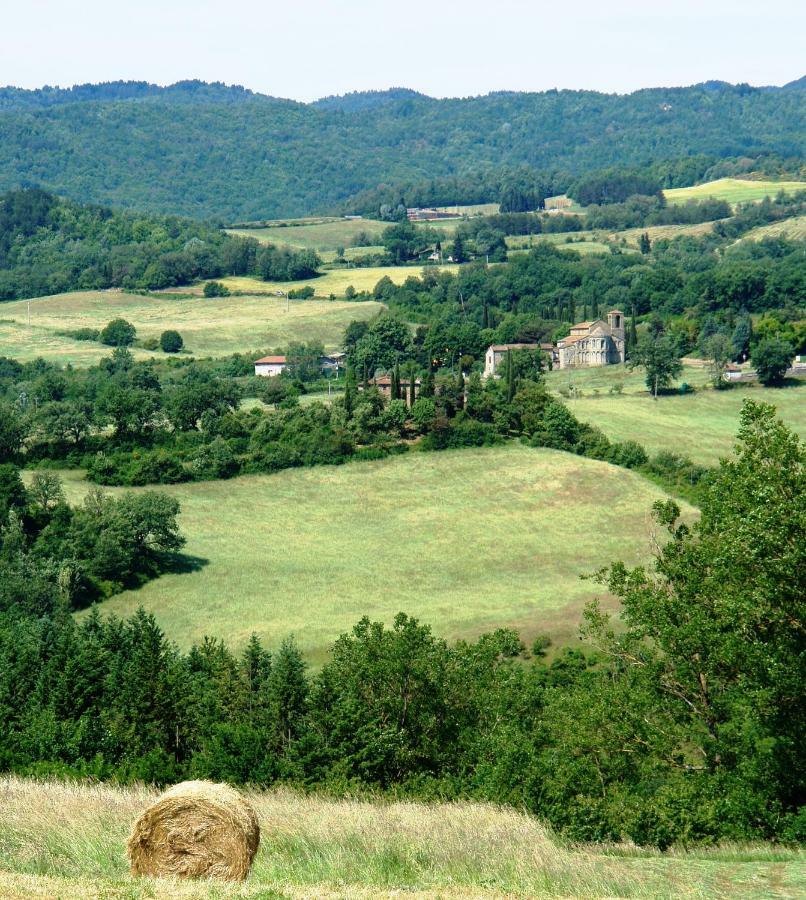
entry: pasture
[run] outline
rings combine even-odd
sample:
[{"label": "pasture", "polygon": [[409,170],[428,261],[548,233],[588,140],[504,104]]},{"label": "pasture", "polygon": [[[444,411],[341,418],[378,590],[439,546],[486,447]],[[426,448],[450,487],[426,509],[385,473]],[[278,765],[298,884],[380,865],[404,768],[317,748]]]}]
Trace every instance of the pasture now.
[{"label": "pasture", "polygon": [[[423,270],[423,266],[408,266],[337,268],[327,270],[321,275],[310,279],[290,282],[268,282],[248,276],[230,276],[218,280],[227,286],[231,291],[246,294],[270,294],[279,290],[283,291],[296,290],[309,285],[314,288],[316,298],[344,297],[347,288],[351,286],[357,291],[372,291],[381,278],[388,277],[396,284],[403,284],[408,277],[420,277]],[[456,272],[460,266],[452,264],[436,265],[429,264],[428,268]],[[204,285],[197,285],[191,288],[175,289],[201,295]],[[171,294],[171,289],[166,289],[165,294]]]},{"label": "pasture", "polygon": [[367,219],[349,219],[337,218],[328,220],[315,220],[309,224],[306,220],[292,221],[262,227],[229,229],[229,233],[254,238],[260,242],[319,251],[335,251],[338,247],[350,248],[361,235],[366,235],[373,239],[375,243],[380,243],[380,236],[390,223]]},{"label": "pasture", "polygon": [[588,231],[586,232],[578,232],[543,234],[523,236],[506,236],[506,243],[509,254],[522,252],[526,252],[541,243],[547,243],[552,245],[560,251],[575,251],[582,255],[595,255],[606,254],[610,252],[610,247],[603,235],[595,232]]},{"label": "pasture", "polygon": [[758,241],[768,238],[784,238],[792,240],[806,240],[806,216],[796,216],[756,228],[747,233],[741,240],[746,241]]},{"label": "pasture", "polygon": [[735,204],[742,202],[759,201],[768,196],[773,198],[781,191],[792,193],[806,190],[806,181],[749,180],[733,178],[724,178],[690,187],[663,190],[667,203],[674,204],[684,203],[690,200],[702,200],[711,197]]},{"label": "pasture", "polygon": [[[63,364],[91,365],[111,353],[111,348],[92,342],[77,341],[58,333],[83,327],[101,328],[113,318],[123,317],[136,326],[139,338],[159,337],[163,330],[174,328],[182,334],[187,353],[197,356],[221,356],[233,353],[284,347],[292,340],[319,340],[329,349],[339,349],[344,330],[351,320],[373,318],[384,307],[373,301],[360,303],[320,300],[291,301],[287,312],[285,299],[273,296],[211,298],[163,295],[149,297],[110,290],[71,293],[35,299],[30,302],[31,316],[30,327],[27,320],[27,300],[4,303],[0,312],[0,353],[23,361],[41,357]],[[140,358],[165,355],[135,348],[134,355]]]},{"label": "pasture", "polygon": [[[624,365],[611,365],[602,367],[556,369],[546,372],[545,377],[547,386],[565,397],[579,395],[587,396],[592,393],[594,397],[618,391],[625,394],[647,394],[643,370],[639,369],[631,370]],[[685,365],[677,384],[685,383],[697,387],[707,385],[709,376],[707,369],[702,366]]]},{"label": "pasture", "polygon": [[[128,616],[142,604],[155,615],[170,637],[184,647],[215,634],[241,647],[254,631],[271,647],[292,632],[308,658],[321,663],[332,641],[365,615],[390,623],[399,610],[417,616],[447,638],[470,637],[498,627],[516,627],[527,640],[548,632],[559,644],[574,640],[583,604],[601,593],[596,586],[579,578],[618,558],[634,564],[650,554],[650,506],[664,492],[629,470],[559,452],[512,445],[501,448],[410,454],[381,461],[286,471],[270,476],[249,476],[233,480],[159,487],[181,501],[181,528],[188,538],[185,553],[202,561],[196,571],[165,575],[138,590],[126,592],[102,604],[102,611]],[[66,489],[72,502],[81,501],[89,486],[74,472],[66,474]]]},{"label": "pasture", "polygon": [[661,852],[629,846],[568,845],[535,818],[520,811],[478,802],[426,803],[337,799],[281,789],[247,792],[262,828],[261,843],[247,882],[235,885],[144,878],[132,880],[123,851],[131,823],[158,795],[153,787],[27,779],[5,775],[1,781],[0,832],[0,896],[10,899],[57,897],[139,900],[143,898],[323,898],[393,898],[465,900],[472,898],[535,897],[735,898],[800,896],[806,886],[801,850],[771,845],[732,846]]},{"label": "pasture", "polygon": [[585,392],[579,398],[565,397],[564,401],[577,418],[598,426],[613,441],[634,440],[642,444],[650,454],[668,450],[689,457],[696,463],[712,466],[717,464],[720,457],[729,455],[734,445],[741,407],[745,398],[776,405],[779,417],[806,440],[806,384],[797,384],[777,389],[765,388],[755,383],[722,390],[705,389],[686,395],[661,396],[656,403],[647,393],[630,391],[622,394],[592,394]]}]

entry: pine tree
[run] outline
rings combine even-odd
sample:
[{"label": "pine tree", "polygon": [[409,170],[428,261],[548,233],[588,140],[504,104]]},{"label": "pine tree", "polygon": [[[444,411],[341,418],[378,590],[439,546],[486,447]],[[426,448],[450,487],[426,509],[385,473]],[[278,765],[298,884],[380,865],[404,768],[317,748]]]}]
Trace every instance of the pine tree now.
[{"label": "pine tree", "polygon": [[460,370],[457,376],[457,409],[464,409],[465,393],[465,380],[463,374]]},{"label": "pine tree", "polygon": [[651,241],[647,232],[641,234],[639,241],[639,248],[641,253],[645,255],[651,251]]},{"label": "pine tree", "polygon": [[271,710],[279,746],[287,753],[303,729],[308,700],[308,687],[305,662],[292,638],[284,640],[274,657],[268,684],[268,693]]}]

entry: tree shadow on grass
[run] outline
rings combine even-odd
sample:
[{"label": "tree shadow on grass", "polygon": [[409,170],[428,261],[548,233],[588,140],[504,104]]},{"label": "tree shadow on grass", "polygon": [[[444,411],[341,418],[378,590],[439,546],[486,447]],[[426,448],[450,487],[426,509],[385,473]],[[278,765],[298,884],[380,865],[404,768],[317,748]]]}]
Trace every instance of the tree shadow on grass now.
[{"label": "tree shadow on grass", "polygon": [[210,563],[209,559],[189,554],[181,553],[165,554],[162,562],[160,574],[187,574],[200,571]]}]

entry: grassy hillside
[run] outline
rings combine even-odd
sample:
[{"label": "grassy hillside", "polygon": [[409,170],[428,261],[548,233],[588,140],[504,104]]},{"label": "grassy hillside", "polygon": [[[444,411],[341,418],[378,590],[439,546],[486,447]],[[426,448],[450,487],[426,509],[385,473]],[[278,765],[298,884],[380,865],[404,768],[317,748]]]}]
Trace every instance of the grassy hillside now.
[{"label": "grassy hillside", "polygon": [[230,229],[230,233],[254,238],[263,243],[271,243],[321,251],[335,251],[338,247],[350,248],[358,236],[364,234],[379,239],[382,232],[388,227],[390,223],[367,219],[335,219],[314,220],[308,224],[304,219],[287,223],[263,227]]},{"label": "grassy hillside", "polygon": [[132,822],[157,794],[152,788],[38,781],[7,777],[0,780],[0,895],[11,900],[26,898],[214,898],[237,897],[290,898],[486,898],[566,896],[570,897],[705,898],[795,897],[806,888],[806,871],[799,851],[761,845],[660,853],[628,846],[566,845],[533,818],[516,811],[479,803],[423,804],[336,800],[279,790],[249,793],[262,827],[260,848],[247,883],[237,886],[130,878],[123,849]]},{"label": "grassy hillside", "polygon": [[711,197],[735,204],[741,202],[762,200],[765,196],[774,197],[781,191],[788,193],[806,190],[806,182],[793,181],[749,180],[724,178],[694,186],[665,190],[664,194],[669,204],[684,203],[692,199],[699,200]]},{"label": "grassy hillside", "polygon": [[[277,290],[297,290],[308,285],[314,288],[317,297],[327,298],[332,294],[338,297],[344,297],[346,289],[351,286],[357,291],[371,291],[382,278],[387,277],[397,284],[402,284],[409,277],[419,277],[422,272],[422,266],[390,266],[388,267],[338,268],[326,270],[319,276],[315,278],[290,282],[267,282],[251,277],[230,276],[219,280],[229,287],[231,291],[260,294],[271,293]],[[444,271],[457,271],[459,266],[450,264],[437,267]],[[202,294],[202,285],[187,290],[192,293]]]},{"label": "grassy hillside", "polygon": [[234,222],[323,212],[365,189],[487,169],[524,166],[571,176],[614,165],[626,167],[702,154],[714,158],[754,156],[768,150],[786,157],[802,155],[805,128],[803,90],[720,85],[649,89],[626,95],[567,90],[536,93],[500,92],[480,97],[439,100],[415,94],[380,96],[382,102],[356,103],[354,98],[335,98],[325,104],[301,104],[228,88],[187,83],[164,89],[145,85],[134,91],[122,84],[98,85],[81,93],[61,92],[56,103],[52,91],[4,91],[0,101],[0,190],[31,180],[77,199]]},{"label": "grassy hillside", "polygon": [[[78,341],[59,333],[83,327],[101,328],[113,318],[123,317],[136,326],[139,338],[158,337],[163,330],[175,328],[183,335],[187,353],[199,356],[221,356],[236,352],[283,347],[293,340],[320,340],[329,349],[339,348],[345,327],[351,320],[372,318],[383,308],[376,302],[356,303],[318,300],[292,301],[287,312],[285,299],[272,296],[231,297],[212,299],[182,296],[148,297],[112,290],[97,292],[78,292],[35,299],[30,302],[30,326],[28,326],[28,301],[5,302],[0,309],[0,353],[24,361],[40,356],[64,364],[89,365],[110,354],[110,348],[97,343]],[[266,290],[273,286],[250,279],[251,284]],[[155,354],[134,348],[135,355],[143,357]]]},{"label": "grassy hillside", "polygon": [[736,425],[743,400],[749,398],[774,404],[782,420],[802,437],[806,437],[806,384],[779,389],[766,389],[760,386],[743,386],[724,391],[704,390],[691,395],[661,397],[656,403],[647,395],[634,394],[589,396],[566,400],[571,411],[580,419],[597,425],[613,441],[634,440],[640,442],[651,453],[668,450],[684,455],[703,465],[716,465],[720,457],[729,455],[735,443]]},{"label": "grassy hillside", "polygon": [[[598,593],[595,586],[578,578],[620,557],[634,564],[649,554],[649,508],[663,493],[630,471],[555,451],[510,447],[408,455],[377,462],[288,471],[273,475],[159,488],[182,502],[181,527],[188,540],[185,551],[202,562],[196,572],[166,575],[136,591],[126,592],[105,603],[102,609],[126,616],[141,604],[153,611],[169,636],[185,647],[211,633],[241,645],[254,630],[272,646],[292,631],[308,656],[320,660],[330,642],[364,615],[390,622],[399,610],[423,618],[445,637],[471,636],[499,626],[515,626],[528,639],[546,631],[562,642],[575,638],[581,606]],[[89,486],[71,479],[68,485],[70,499],[79,501]]]},{"label": "grassy hillside", "polygon": [[797,216],[756,228],[746,234],[742,239],[746,241],[755,240],[762,240],[766,238],[786,238],[792,240],[806,240],[806,216]]}]

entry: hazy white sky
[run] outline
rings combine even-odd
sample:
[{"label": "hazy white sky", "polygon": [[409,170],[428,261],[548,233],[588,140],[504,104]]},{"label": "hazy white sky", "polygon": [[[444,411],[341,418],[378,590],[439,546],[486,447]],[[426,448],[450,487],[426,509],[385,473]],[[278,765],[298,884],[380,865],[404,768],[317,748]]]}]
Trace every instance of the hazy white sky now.
[{"label": "hazy white sky", "polygon": [[592,88],[620,93],[648,86],[690,84],[711,78],[756,84],[780,84],[806,74],[806,0],[613,0],[561,2],[554,0],[340,0],[61,0],[0,0],[0,84],[33,87],[126,79],[146,80],[163,84],[190,77],[241,84],[259,92],[302,100],[354,90],[407,86],[435,96],[465,96],[503,89]]}]

